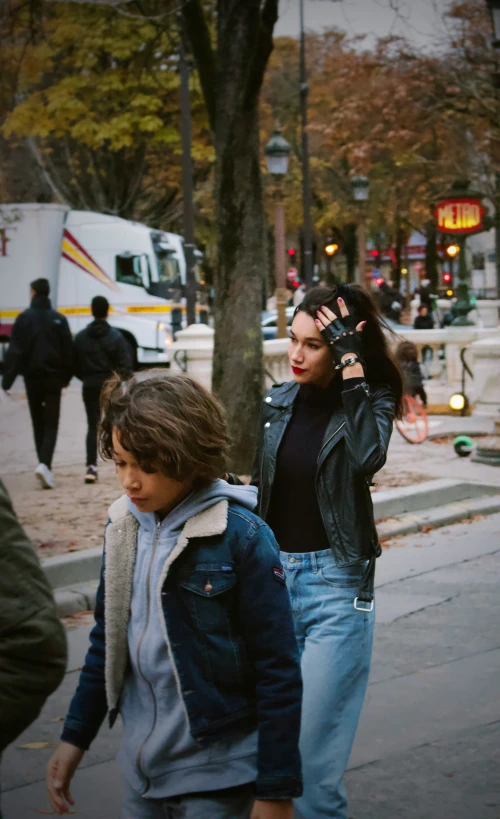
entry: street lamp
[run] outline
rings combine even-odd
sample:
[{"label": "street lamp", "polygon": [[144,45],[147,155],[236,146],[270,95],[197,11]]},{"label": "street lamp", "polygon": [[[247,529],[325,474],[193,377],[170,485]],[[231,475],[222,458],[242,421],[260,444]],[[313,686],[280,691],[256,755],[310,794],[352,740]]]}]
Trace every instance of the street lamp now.
[{"label": "street lamp", "polygon": [[331,239],[328,239],[324,249],[327,259],[327,283],[330,285],[334,283],[334,280],[332,276],[332,259],[339,249],[339,245]]},{"label": "street lamp", "polygon": [[280,129],[276,128],[265,149],[268,171],[278,183],[277,187],[275,211],[275,262],[276,284],[277,328],[277,338],[287,338],[286,306],[288,299],[288,294],[286,286],[285,241],[285,214],[280,181],[287,172],[288,168],[288,160],[291,147],[282,135]]},{"label": "street lamp", "polygon": [[358,204],[358,218],[357,229],[358,251],[358,264],[356,280],[359,285],[366,286],[366,204],[369,194],[369,181],[367,177],[359,175],[355,175],[351,180],[354,199]]}]

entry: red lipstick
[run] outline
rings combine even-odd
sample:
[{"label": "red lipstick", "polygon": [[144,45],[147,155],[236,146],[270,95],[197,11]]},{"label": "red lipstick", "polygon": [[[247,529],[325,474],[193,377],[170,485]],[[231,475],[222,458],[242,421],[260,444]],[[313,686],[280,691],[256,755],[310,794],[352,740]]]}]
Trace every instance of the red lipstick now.
[{"label": "red lipstick", "polygon": [[292,372],[295,374],[301,374],[305,372],[305,370],[301,368],[292,366]]}]

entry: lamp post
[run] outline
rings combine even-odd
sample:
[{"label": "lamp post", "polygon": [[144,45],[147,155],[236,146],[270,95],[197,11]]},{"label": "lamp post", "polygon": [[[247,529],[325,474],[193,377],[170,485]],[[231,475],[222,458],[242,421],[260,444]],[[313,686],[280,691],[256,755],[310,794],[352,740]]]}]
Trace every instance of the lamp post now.
[{"label": "lamp post", "polygon": [[[495,175],[495,186],[494,205],[495,211],[494,216],[495,238],[496,276],[496,284],[497,290],[496,297],[500,300],[500,173],[498,170]],[[492,46],[497,52],[500,51],[500,0],[486,0],[487,7],[490,13],[493,35]],[[498,92],[500,85],[500,77],[498,71],[493,76],[493,83]]]},{"label": "lamp post", "polygon": [[354,199],[358,204],[357,238],[358,244],[358,264],[356,278],[356,282],[366,288],[366,204],[369,194],[369,181],[367,177],[359,175],[355,175],[351,180]]},{"label": "lamp post", "polygon": [[302,187],[303,209],[303,262],[304,278],[307,288],[310,289],[313,283],[312,233],[311,212],[311,197],[309,167],[309,153],[307,123],[308,125],[307,108],[308,86],[306,68],[303,0],[299,1],[300,14],[300,94],[302,129]]},{"label": "lamp post", "polygon": [[196,295],[194,225],[192,159],[191,151],[192,145],[191,110],[189,84],[189,66],[186,53],[185,33],[182,21],[182,14],[178,14],[181,24],[180,41],[180,78],[181,114],[182,166],[183,208],[184,236],[184,248],[186,264],[186,302],[187,322],[188,326],[196,322]]},{"label": "lamp post", "polygon": [[269,172],[277,183],[275,214],[275,262],[277,321],[277,338],[287,338],[286,306],[288,299],[288,294],[286,286],[285,229],[285,213],[280,182],[288,169],[288,160],[291,147],[282,135],[280,129],[276,128],[265,149],[265,153]]}]

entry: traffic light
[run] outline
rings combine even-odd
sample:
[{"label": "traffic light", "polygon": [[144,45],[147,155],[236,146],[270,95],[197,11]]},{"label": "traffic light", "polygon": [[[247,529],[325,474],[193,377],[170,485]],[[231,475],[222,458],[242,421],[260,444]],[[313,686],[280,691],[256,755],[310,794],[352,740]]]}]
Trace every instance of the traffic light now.
[{"label": "traffic light", "polygon": [[449,272],[444,272],[442,277],[443,283],[443,284],[448,286],[451,284],[452,280],[452,274]]},{"label": "traffic light", "polygon": [[453,258],[458,255],[460,251],[460,247],[456,244],[452,244],[446,247],[446,251],[447,255],[451,258]]},{"label": "traffic light", "polygon": [[289,263],[294,266],[295,266],[296,256],[296,252],[294,248],[289,248],[287,251],[289,259]]},{"label": "traffic light", "polygon": [[378,250],[375,249],[371,251],[371,255],[374,260],[378,261],[380,254]]}]

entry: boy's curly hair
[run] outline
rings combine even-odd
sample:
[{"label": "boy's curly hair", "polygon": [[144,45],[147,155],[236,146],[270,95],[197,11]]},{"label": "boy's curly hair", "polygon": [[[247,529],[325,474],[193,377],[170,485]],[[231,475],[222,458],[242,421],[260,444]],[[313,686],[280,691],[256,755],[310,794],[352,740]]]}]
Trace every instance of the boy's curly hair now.
[{"label": "boy's curly hair", "polygon": [[122,447],[132,454],[141,467],[147,470],[157,469],[172,479],[182,481],[194,476],[197,480],[210,481],[222,477],[227,471],[229,440],[225,411],[219,401],[198,383],[186,375],[170,373],[158,368],[137,373],[125,382],[115,373],[104,385],[100,398],[101,414],[99,433],[99,449],[103,458],[111,459],[113,455],[112,431],[116,430]]}]

